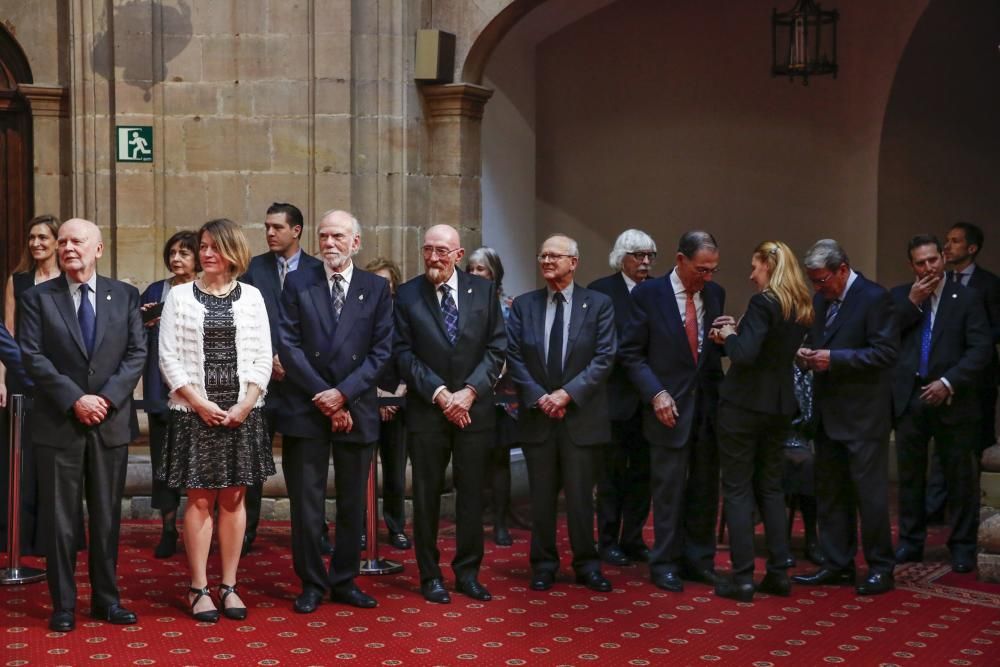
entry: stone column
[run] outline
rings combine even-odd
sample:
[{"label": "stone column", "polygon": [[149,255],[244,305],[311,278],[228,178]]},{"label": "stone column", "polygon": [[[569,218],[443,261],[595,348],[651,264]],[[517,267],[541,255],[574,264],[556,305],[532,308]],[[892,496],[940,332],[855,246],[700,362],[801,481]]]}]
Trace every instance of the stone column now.
[{"label": "stone column", "polygon": [[470,83],[442,84],[421,87],[427,111],[427,127],[429,142],[424,173],[429,178],[428,209],[428,224],[449,223],[459,229],[464,247],[470,251],[480,246],[482,241],[481,180],[481,130],[484,107],[494,91],[490,89]]}]

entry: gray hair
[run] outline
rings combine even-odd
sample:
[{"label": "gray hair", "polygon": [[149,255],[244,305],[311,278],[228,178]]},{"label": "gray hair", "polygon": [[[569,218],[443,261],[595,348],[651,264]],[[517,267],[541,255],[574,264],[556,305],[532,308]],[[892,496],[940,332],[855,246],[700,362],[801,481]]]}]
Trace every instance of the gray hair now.
[{"label": "gray hair", "polygon": [[579,250],[577,241],[571,237],[563,233],[554,233],[547,236],[540,245],[539,248],[547,241],[554,238],[564,238],[569,244],[568,254],[579,259]]},{"label": "gray hair", "polygon": [[657,250],[655,242],[646,232],[636,229],[628,229],[621,233],[617,238],[608,259],[611,270],[619,271],[622,269],[623,261],[626,254],[643,250],[649,250],[653,252]]},{"label": "gray hair", "polygon": [[[346,211],[338,209],[329,209],[320,216],[320,226],[327,217],[332,215],[345,216],[351,221],[353,234],[360,239],[362,238],[362,231],[360,223],[355,216]],[[350,254],[353,256],[357,254],[361,249],[361,244],[359,243],[358,249]]]},{"label": "gray hair", "polygon": [[850,266],[849,260],[846,253],[837,241],[830,239],[821,239],[815,243],[807,250],[803,262],[806,268],[812,270],[824,268],[832,271],[836,269],[842,264]]},{"label": "gray hair", "polygon": [[718,252],[718,244],[713,235],[706,231],[700,230],[691,230],[683,234],[679,240],[678,245],[678,253],[682,254],[689,259],[693,259],[694,255],[701,250],[707,250],[713,252]]}]

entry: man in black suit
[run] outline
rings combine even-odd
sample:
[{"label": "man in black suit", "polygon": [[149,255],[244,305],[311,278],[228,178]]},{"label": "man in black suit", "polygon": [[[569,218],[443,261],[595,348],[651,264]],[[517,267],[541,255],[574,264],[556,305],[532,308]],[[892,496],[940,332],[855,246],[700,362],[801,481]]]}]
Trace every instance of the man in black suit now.
[{"label": "man in black suit", "polygon": [[[642,534],[650,510],[650,454],[649,445],[642,433],[642,414],[639,408],[639,397],[628,376],[627,370],[618,358],[608,381],[609,412],[611,421],[611,441],[603,450],[603,469],[598,473],[597,496],[598,549],[602,560],[612,565],[623,566],[635,561],[648,561],[649,553]],[[614,306],[616,331],[619,340],[623,339],[631,309],[631,291],[638,284],[649,278],[651,265],[656,256],[656,245],[652,238],[642,230],[628,229],[618,236],[609,257],[609,263],[616,272],[593,282],[587,288],[609,295]]]},{"label": "man in black suit", "polygon": [[[334,601],[364,608],[376,607],[376,602],[353,583],[359,564],[368,475],[380,424],[376,383],[392,354],[392,303],[387,280],[354,266],[352,258],[361,248],[361,226],[347,211],[330,211],[324,215],[318,228],[319,244],[324,261],[320,267],[302,268],[288,276],[282,293],[279,353],[286,372],[286,406],[278,416],[283,439],[283,468],[288,486],[291,509],[293,565],[304,586],[293,607],[299,613],[313,613],[328,588]],[[324,504],[331,447],[334,460],[337,501],[335,548],[328,571],[324,566],[320,542],[325,519]]]},{"label": "man in black suit", "polygon": [[407,385],[407,417],[408,443],[413,472],[414,540],[423,597],[433,603],[449,603],[450,597],[442,582],[437,543],[440,503],[445,471],[451,458],[456,495],[456,553],[451,565],[456,576],[456,590],[477,600],[491,600],[490,592],[477,580],[483,553],[482,499],[487,461],[495,427],[494,386],[503,365],[506,349],[506,334],[497,293],[491,282],[454,268],[464,255],[457,230],[447,225],[436,225],[426,231],[422,250],[426,272],[398,287],[394,310],[396,333],[395,352],[398,368]]},{"label": "man in black suit", "polygon": [[816,293],[813,301],[816,317],[808,338],[809,347],[798,350],[797,361],[814,372],[814,407],[818,420],[816,443],[817,493],[820,542],[828,561],[818,572],[792,577],[795,582],[808,585],[830,584],[855,585],[854,555],[857,549],[857,518],[860,514],[863,550],[869,567],[868,575],[856,589],[859,595],[881,594],[894,588],[893,571],[894,563],[888,505],[888,438],[890,429],[891,372],[898,355],[899,337],[891,296],[884,288],[851,269],[847,255],[835,240],[823,239],[811,246],[803,262]]},{"label": "man in black suit", "polygon": [[674,269],[665,277],[643,281],[632,292],[632,311],[620,355],[643,404],[643,431],[651,449],[651,488],[655,542],[649,558],[651,579],[656,586],[675,593],[683,590],[681,577],[715,586],[720,581],[715,572],[715,527],[719,501],[719,462],[715,428],[719,385],[722,375],[720,348],[708,338],[712,323],[723,314],[725,290],[711,280],[719,265],[718,245],[712,235],[704,231],[688,231],[680,239]]},{"label": "man in black suit", "polygon": [[40,523],[45,533],[48,582],[53,608],[48,627],[60,633],[75,628],[76,585],[74,580],[78,526],[82,509],[81,498],[85,496],[89,515],[89,564],[92,617],[116,624],[134,624],[137,616],[120,605],[116,571],[122,493],[126,476],[128,443],[138,435],[132,395],[144,368],[146,340],[139,309],[139,292],[132,286],[96,274],[96,264],[104,249],[99,228],[91,222],[72,218],[58,228],[58,256],[65,275],[29,289],[22,298],[19,328],[24,367],[35,386],[35,398],[29,421],[39,469],[49,472],[39,476]]},{"label": "man in black suit", "polygon": [[573,283],[579,257],[577,242],[565,235],[553,235],[543,242],[538,255],[542,276],[548,287],[522,295],[514,300],[508,322],[508,365],[519,396],[518,436],[527,462],[532,512],[531,589],[544,591],[552,587],[559,565],[556,537],[557,498],[561,487],[565,492],[568,527],[576,581],[595,591],[608,592],[613,587],[602,575],[594,538],[594,514],[593,491],[601,447],[610,441],[607,384],[617,348],[613,306],[609,297]]},{"label": "man in black suit", "polygon": [[973,568],[979,519],[976,474],[981,415],[981,406],[978,394],[993,344],[986,313],[978,294],[944,278],[944,259],[938,238],[924,234],[911,239],[908,249],[915,280],[891,290],[901,333],[900,357],[893,374],[893,401],[899,477],[899,544],[895,554],[896,562],[921,562],[926,534],[925,489],[929,439],[933,436],[949,499],[951,534],[948,543],[955,572],[970,572]]},{"label": "man in black suit", "polygon": [[[270,438],[273,442],[279,416],[287,406],[285,395],[285,370],[277,352],[279,348],[280,302],[285,279],[293,272],[299,269],[319,270],[324,263],[302,250],[300,241],[304,226],[304,220],[300,209],[290,203],[272,203],[266,211],[265,226],[268,252],[253,257],[247,271],[239,280],[260,289],[268,315],[272,346],[274,352],[272,373],[265,402],[265,410]],[[247,524],[243,542],[242,555],[246,555],[252,548],[260,519],[263,484],[247,486],[246,497]],[[322,525],[321,547],[325,555],[331,555],[333,550],[329,543],[327,522],[324,514],[319,519]]]}]

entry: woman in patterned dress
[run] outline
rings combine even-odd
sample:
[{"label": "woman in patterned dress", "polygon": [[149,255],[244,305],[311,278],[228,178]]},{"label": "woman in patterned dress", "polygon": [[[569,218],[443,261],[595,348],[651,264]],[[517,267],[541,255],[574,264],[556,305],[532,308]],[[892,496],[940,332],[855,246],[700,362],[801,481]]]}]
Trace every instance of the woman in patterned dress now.
[{"label": "woman in patterned dress", "polygon": [[251,258],[248,243],[238,225],[228,219],[211,220],[199,230],[199,259],[203,274],[196,281],[177,286],[169,292],[161,315],[159,345],[161,374],[170,391],[167,440],[158,474],[169,486],[186,488],[188,502],[183,521],[184,539],[192,578],[188,598],[194,619],[214,623],[220,616],[207,588],[207,562],[213,529],[213,509],[218,509],[218,537],[222,574],[218,603],[226,617],[241,621],[248,614],[235,588],[246,518],[244,501],[246,486],[261,482],[275,471],[263,411],[264,397],[271,372],[272,354],[266,309],[260,292],[252,286],[237,282],[235,278],[245,272]]}]

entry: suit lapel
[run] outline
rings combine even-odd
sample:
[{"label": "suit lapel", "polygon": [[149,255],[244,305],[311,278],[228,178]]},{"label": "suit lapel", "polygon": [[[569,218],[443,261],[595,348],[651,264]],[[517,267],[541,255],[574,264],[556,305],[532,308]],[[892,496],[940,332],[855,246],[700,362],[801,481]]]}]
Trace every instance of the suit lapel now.
[{"label": "suit lapel", "polygon": [[315,308],[318,313],[322,326],[328,336],[332,336],[337,328],[334,322],[332,314],[332,301],[324,270],[321,266],[318,270],[314,270],[314,283],[309,287],[308,292]]},{"label": "suit lapel", "polygon": [[[843,322],[847,320],[856,308],[858,299],[857,294],[860,290],[864,277],[859,273],[854,283],[848,291],[840,307],[832,324],[828,329],[824,328],[824,333],[822,342],[820,347],[825,346],[835,334]],[[829,303],[827,303],[822,316],[824,322]]]},{"label": "suit lapel", "polygon": [[95,295],[96,325],[95,331],[94,348],[95,354],[99,349],[106,331],[111,309],[115,305],[112,299],[112,292],[111,287],[108,281],[99,275],[97,278],[97,287]]},{"label": "suit lapel", "polygon": [[[663,304],[663,308],[658,308],[657,311],[664,319],[666,330],[673,332],[683,332],[683,324],[669,274],[661,279],[658,301]],[[682,334],[682,338],[686,339]]]},{"label": "suit lapel", "polygon": [[[355,267],[340,316],[340,322],[353,322],[365,306],[365,301],[368,297],[368,285],[364,283],[363,274]],[[337,329],[331,342],[331,348],[336,348],[342,341],[347,331],[351,328],[350,324],[341,328],[338,323]]]},{"label": "suit lapel", "polygon": [[536,297],[530,309],[531,313],[534,318],[533,324],[535,335],[535,340],[538,341],[536,348],[541,368],[547,368],[547,361],[545,353],[546,346],[545,325],[545,319],[548,297],[548,290],[544,288],[536,293]]},{"label": "suit lapel", "polygon": [[[432,318],[437,323],[438,327],[446,342],[448,341],[447,333],[440,304],[437,299],[434,285],[425,277],[421,289],[421,294],[430,313]],[[459,322],[460,326],[463,319],[460,311],[459,316]],[[465,302],[468,303],[468,298]]]},{"label": "suit lapel", "polygon": [[711,341],[709,337],[710,328],[712,323],[719,314],[720,308],[714,294],[706,285],[701,292],[703,311],[701,350],[698,359],[698,367],[702,365],[707,355],[705,353],[713,343]]},{"label": "suit lapel", "polygon": [[[471,318],[468,316],[475,300],[475,292],[472,287],[472,281],[466,272],[458,272],[458,289],[461,294],[456,296],[459,310],[459,316],[457,336],[456,341],[461,338]],[[442,325],[443,323],[443,314],[442,316]]]},{"label": "suit lapel", "polygon": [[583,293],[583,290],[578,285],[574,285],[574,289],[573,302],[570,317],[566,359],[567,359],[581,328],[590,307],[590,296]]},{"label": "suit lapel", "polygon": [[952,316],[953,303],[957,298],[955,287],[949,283],[942,292],[934,319],[934,323],[932,328],[931,349],[932,352],[941,335],[948,322]]},{"label": "suit lapel", "polygon": [[52,293],[52,297],[55,303],[57,309],[64,320],[66,326],[82,355],[87,358],[87,352],[82,337],[73,300],[69,290],[68,282],[65,276],[61,276],[55,280],[60,281],[56,290]]}]

